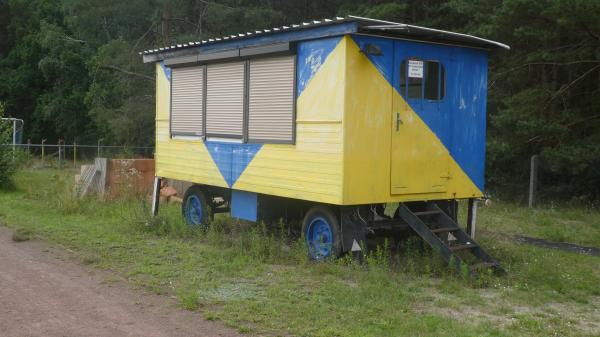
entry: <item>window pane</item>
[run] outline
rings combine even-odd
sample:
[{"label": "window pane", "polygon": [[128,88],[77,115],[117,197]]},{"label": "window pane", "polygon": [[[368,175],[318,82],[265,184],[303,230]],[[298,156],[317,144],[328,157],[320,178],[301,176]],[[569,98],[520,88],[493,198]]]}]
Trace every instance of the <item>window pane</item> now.
[{"label": "window pane", "polygon": [[405,96],[406,94],[406,70],[407,64],[406,60],[404,60],[401,62],[400,71],[400,92],[402,96]]},{"label": "window pane", "polygon": [[443,65],[444,64],[440,64],[441,73],[440,80],[441,78],[440,91],[440,99],[444,98],[445,94],[445,69]]},{"label": "window pane", "polygon": [[413,78],[409,77],[408,80],[408,98],[414,98],[421,99],[422,97],[422,78]]},{"label": "window pane", "polygon": [[422,86],[423,82],[423,61],[417,60],[408,60],[407,79],[408,77],[408,98],[412,98],[421,99],[423,96],[423,90]]},{"label": "window pane", "polygon": [[439,62],[427,61],[425,64],[425,71],[426,75],[425,84],[425,98],[429,100],[439,100],[440,98],[439,92],[440,88],[440,66]]}]

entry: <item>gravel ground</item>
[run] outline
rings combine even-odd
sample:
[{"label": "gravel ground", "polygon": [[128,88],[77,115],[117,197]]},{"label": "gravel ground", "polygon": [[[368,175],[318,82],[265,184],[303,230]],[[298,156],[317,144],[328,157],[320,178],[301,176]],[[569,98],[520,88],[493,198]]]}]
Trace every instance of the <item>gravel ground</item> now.
[{"label": "gravel ground", "polygon": [[177,307],[175,300],[167,296],[156,295],[134,288],[124,280],[109,272],[83,265],[73,254],[64,249],[50,247],[47,243],[35,239],[23,242],[15,242],[11,239],[13,231],[0,226],[0,335],[10,337],[28,336],[65,337],[142,336],[146,337],[163,336],[175,337],[182,336],[239,336],[236,331],[226,327],[219,322],[205,321],[199,313],[186,311]]}]

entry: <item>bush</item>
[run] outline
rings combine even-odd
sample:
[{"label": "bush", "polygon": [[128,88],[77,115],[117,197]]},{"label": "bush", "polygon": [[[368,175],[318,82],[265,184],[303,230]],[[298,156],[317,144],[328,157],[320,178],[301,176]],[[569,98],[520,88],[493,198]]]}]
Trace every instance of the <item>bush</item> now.
[{"label": "bush", "polygon": [[[11,179],[16,169],[16,165],[13,159],[13,148],[6,146],[2,146],[2,144],[7,144],[11,143],[11,131],[10,124],[6,123],[0,122],[0,188],[10,185],[12,183]],[[4,109],[2,104],[0,102],[0,119],[3,115]]]}]

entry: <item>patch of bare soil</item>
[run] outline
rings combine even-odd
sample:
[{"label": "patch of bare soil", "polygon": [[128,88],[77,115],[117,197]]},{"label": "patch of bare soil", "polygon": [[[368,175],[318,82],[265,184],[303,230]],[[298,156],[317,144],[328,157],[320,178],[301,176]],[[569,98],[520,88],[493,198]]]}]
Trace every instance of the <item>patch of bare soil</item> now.
[{"label": "patch of bare soil", "polygon": [[12,240],[12,231],[0,226],[0,335],[15,337],[32,337],[37,336],[52,337],[91,336],[95,337],[138,336],[150,337],[207,336],[240,336],[237,332],[217,322],[204,320],[199,313],[186,311],[177,307],[175,301],[171,298],[152,294],[136,289],[114,274],[82,265],[73,255],[62,249],[52,248],[47,244],[38,240],[16,242]]},{"label": "patch of bare soil", "polygon": [[590,298],[589,304],[546,303],[543,307],[525,306],[513,303],[494,290],[486,289],[474,290],[485,302],[492,304],[483,306],[477,304],[469,305],[447,294],[431,292],[430,296],[432,300],[418,305],[416,310],[425,313],[434,313],[446,316],[461,322],[491,322],[494,326],[507,327],[516,322],[517,317],[524,316],[541,319],[557,319],[570,326],[584,333],[595,334],[600,334],[600,297]]},{"label": "patch of bare soil", "polygon": [[596,256],[600,256],[600,248],[594,247],[590,247],[582,246],[575,244],[563,242],[555,242],[542,239],[529,237],[525,236],[516,236],[517,242],[524,243],[537,246],[546,248],[550,248],[573,252],[582,254],[586,254]]}]

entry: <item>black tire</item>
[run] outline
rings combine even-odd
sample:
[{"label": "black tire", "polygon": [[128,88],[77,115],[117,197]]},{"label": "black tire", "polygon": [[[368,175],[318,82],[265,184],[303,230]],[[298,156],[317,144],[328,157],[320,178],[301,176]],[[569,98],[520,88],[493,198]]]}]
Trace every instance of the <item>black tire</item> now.
[{"label": "black tire", "polygon": [[309,258],[319,261],[331,258],[336,258],[340,256],[342,252],[340,223],[338,218],[330,208],[322,205],[311,207],[304,217],[302,225],[302,232],[307,245]]},{"label": "black tire", "polygon": [[206,194],[200,186],[194,185],[187,189],[184,195],[182,206],[182,214],[188,225],[193,226],[207,226],[212,212],[207,202]]}]

